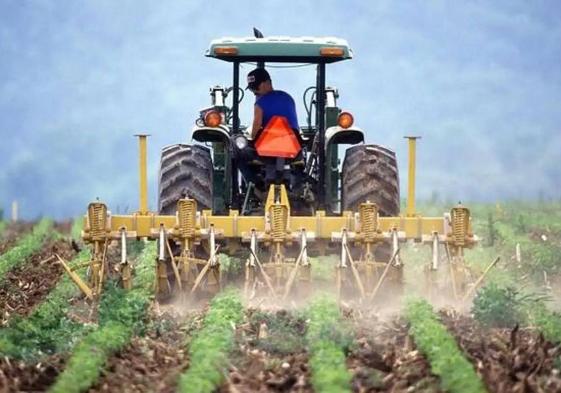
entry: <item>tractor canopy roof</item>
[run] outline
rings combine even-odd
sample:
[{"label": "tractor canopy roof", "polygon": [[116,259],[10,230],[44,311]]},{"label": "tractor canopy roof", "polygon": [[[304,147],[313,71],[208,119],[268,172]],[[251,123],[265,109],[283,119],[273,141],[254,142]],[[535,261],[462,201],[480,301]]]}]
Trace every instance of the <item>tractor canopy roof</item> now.
[{"label": "tractor canopy roof", "polygon": [[352,52],[346,40],[333,37],[299,37],[277,36],[269,36],[264,38],[246,37],[226,37],[213,40],[205,55],[211,57],[230,62],[291,62],[314,63],[330,63],[352,58]]}]

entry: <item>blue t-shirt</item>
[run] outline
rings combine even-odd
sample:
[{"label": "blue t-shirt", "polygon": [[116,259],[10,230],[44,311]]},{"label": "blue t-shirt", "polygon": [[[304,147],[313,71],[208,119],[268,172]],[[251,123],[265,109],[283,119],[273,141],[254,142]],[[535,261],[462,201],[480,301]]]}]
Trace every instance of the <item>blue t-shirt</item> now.
[{"label": "blue t-shirt", "polygon": [[255,103],[257,105],[263,110],[263,118],[262,127],[266,127],[266,126],[273,116],[285,116],[293,129],[299,130],[299,128],[294,99],[287,93],[280,90],[274,90],[258,98]]}]

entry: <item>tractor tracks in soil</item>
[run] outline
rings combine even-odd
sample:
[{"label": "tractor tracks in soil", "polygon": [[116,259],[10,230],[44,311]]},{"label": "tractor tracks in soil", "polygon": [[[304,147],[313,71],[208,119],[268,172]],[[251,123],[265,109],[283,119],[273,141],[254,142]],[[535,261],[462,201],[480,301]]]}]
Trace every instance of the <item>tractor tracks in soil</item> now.
[{"label": "tractor tracks in soil", "polygon": [[59,280],[63,273],[61,265],[55,262],[54,253],[67,260],[72,258],[76,255],[76,251],[72,246],[71,242],[63,239],[48,241],[39,252],[35,253],[23,264],[7,272],[0,287],[0,326],[6,325],[11,317],[16,315],[24,317],[28,315],[36,305],[43,301]]},{"label": "tractor tracks in soil", "polygon": [[488,328],[481,327],[471,317],[459,314],[452,310],[442,310],[440,314],[441,319],[455,338],[461,349],[481,376],[490,392],[503,393],[561,392],[561,378],[558,371],[561,353],[561,344],[554,344],[545,340],[540,333],[529,329],[521,329],[516,326],[510,329]]}]

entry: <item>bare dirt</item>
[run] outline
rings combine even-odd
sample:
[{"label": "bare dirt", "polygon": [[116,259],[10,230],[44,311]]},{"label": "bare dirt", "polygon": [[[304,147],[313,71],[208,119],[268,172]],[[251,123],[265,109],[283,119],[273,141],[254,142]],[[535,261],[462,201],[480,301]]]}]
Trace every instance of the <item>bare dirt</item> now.
[{"label": "bare dirt", "polygon": [[511,329],[484,329],[467,316],[458,314],[453,311],[443,311],[439,314],[456,339],[460,347],[474,366],[491,392],[502,393],[561,392],[561,379],[559,372],[561,365],[561,345],[548,342],[537,332],[527,329],[520,329],[516,326]]},{"label": "bare dirt", "polygon": [[10,318],[15,315],[26,316],[33,310],[34,306],[41,302],[55,286],[63,273],[61,265],[56,262],[55,253],[67,260],[72,259],[76,252],[69,241],[65,240],[49,241],[39,252],[33,255],[20,266],[7,272],[0,287],[0,325],[5,325]]},{"label": "bare dirt", "polygon": [[186,343],[193,331],[200,327],[202,320],[202,313],[198,312],[185,316],[166,314],[153,316],[153,320],[158,321],[149,327],[147,334],[143,337],[135,337],[126,349],[110,358],[107,367],[99,381],[89,392],[175,392],[179,374],[189,366],[188,353]]},{"label": "bare dirt", "polygon": [[304,338],[306,327],[305,321],[286,310],[263,312],[256,309],[247,309],[244,323],[238,326],[236,330],[236,348],[231,357],[231,362],[225,383],[217,391],[222,393],[233,392],[312,392],[310,369],[308,363],[308,354],[304,345]]},{"label": "bare dirt", "polygon": [[416,349],[414,342],[408,331],[408,325],[403,319],[395,317],[383,320],[375,313],[346,310],[346,320],[351,321],[355,335],[355,341],[347,358],[347,367],[353,373],[352,386],[353,392],[440,392],[438,378],[431,373],[429,364],[425,357]]},{"label": "bare dirt", "polygon": [[44,358],[41,362],[35,363],[26,363],[22,361],[11,360],[4,357],[0,359],[0,392],[4,393],[21,392],[43,392],[55,382],[56,378],[64,368],[65,362],[65,356],[59,354]]}]

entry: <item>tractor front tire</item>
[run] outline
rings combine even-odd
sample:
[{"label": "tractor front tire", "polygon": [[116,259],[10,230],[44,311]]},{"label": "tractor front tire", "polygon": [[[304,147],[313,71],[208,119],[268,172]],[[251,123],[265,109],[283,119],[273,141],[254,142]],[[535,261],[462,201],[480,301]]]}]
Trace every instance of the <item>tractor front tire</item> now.
[{"label": "tractor front tire", "polygon": [[183,198],[193,198],[197,203],[197,210],[206,209],[212,209],[213,167],[211,155],[209,149],[203,146],[198,145],[176,144],[167,146],[162,149],[159,177],[159,190],[158,209],[160,214],[165,215],[174,215],[176,211],[177,201]]}]

